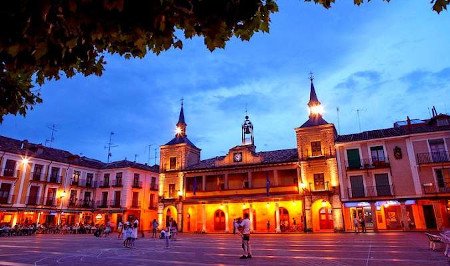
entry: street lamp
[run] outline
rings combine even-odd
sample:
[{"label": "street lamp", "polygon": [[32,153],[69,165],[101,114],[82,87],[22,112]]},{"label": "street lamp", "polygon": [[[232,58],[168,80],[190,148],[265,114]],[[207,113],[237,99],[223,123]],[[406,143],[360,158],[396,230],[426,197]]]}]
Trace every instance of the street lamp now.
[{"label": "street lamp", "polygon": [[66,191],[65,190],[61,192],[60,195],[60,213],[58,225],[60,225],[61,224],[62,212],[63,199],[66,195]]}]

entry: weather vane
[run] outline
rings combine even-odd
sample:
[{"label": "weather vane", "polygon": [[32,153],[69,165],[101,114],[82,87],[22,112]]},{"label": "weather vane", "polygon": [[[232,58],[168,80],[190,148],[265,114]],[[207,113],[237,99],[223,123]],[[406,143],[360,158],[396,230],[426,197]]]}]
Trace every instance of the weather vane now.
[{"label": "weather vane", "polygon": [[312,82],[314,80],[314,76],[313,72],[310,71],[309,76],[309,78]]}]

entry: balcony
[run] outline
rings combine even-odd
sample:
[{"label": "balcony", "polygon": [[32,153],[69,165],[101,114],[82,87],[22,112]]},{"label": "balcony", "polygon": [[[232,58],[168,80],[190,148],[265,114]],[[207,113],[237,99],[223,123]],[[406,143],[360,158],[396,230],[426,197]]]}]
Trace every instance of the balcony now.
[{"label": "balcony", "polygon": [[68,207],[74,207],[72,208],[76,207],[77,203],[77,199],[75,198],[71,198],[70,200],[69,198]]},{"label": "balcony", "polygon": [[335,157],[335,153],[334,150],[330,149],[331,150],[325,150],[322,152],[314,153],[309,150],[306,151],[306,154],[302,154],[300,157],[300,161],[314,160],[321,159],[326,159]]},{"label": "balcony", "polygon": [[21,174],[21,172],[20,170],[16,170],[7,168],[3,169],[1,169],[0,172],[3,177],[12,178],[19,178]]},{"label": "balcony", "polygon": [[101,200],[103,201],[97,201],[97,206],[95,207],[100,208],[108,208],[108,202],[106,201]]},{"label": "balcony", "polygon": [[423,187],[424,194],[433,194],[446,193],[450,193],[450,183],[445,182],[443,183],[437,185],[439,186],[435,186],[435,185],[431,183],[427,184],[424,184]]},{"label": "balcony", "polygon": [[[223,190],[205,191],[197,190],[195,194],[191,191],[186,191],[185,195],[186,199],[216,198],[229,198],[256,197],[258,196],[263,197],[267,197],[267,189],[264,187],[260,187],[258,188],[252,188],[230,189]],[[298,185],[287,185],[285,186],[274,186],[270,187],[269,194],[270,196],[279,195],[299,195]],[[179,196],[175,193],[171,195],[166,190],[160,198],[159,197],[159,202],[166,203],[173,202],[179,200]]]},{"label": "balcony", "polygon": [[13,204],[15,199],[15,195],[12,195],[8,193],[4,193],[3,191],[0,191],[0,204],[8,205]]},{"label": "balcony", "polygon": [[33,206],[43,205],[42,204],[42,198],[41,198],[37,196],[28,196],[26,199],[26,205]]},{"label": "balcony", "polygon": [[386,197],[390,197],[394,196],[394,189],[393,185],[384,185],[382,186],[368,186],[364,188],[365,187],[357,188],[348,188],[348,198],[367,198]]},{"label": "balcony", "polygon": [[141,201],[132,201],[131,208],[140,208],[141,206]]},{"label": "balcony", "polygon": [[428,164],[450,162],[450,157],[448,152],[444,151],[441,152],[436,152],[418,153],[416,154],[417,162],[419,165],[422,164]]},{"label": "balcony", "polygon": [[93,201],[89,199],[81,199],[71,198],[73,199],[69,199],[68,206],[68,207],[73,208],[94,208],[94,201]]},{"label": "balcony", "polygon": [[152,203],[154,204],[149,204],[149,205],[148,209],[151,210],[157,210],[158,209],[157,204]]},{"label": "balcony", "polygon": [[47,197],[45,198],[44,199],[44,205],[47,206],[51,207],[55,207],[57,206],[57,202],[55,197]]},{"label": "balcony", "polygon": [[48,178],[48,182],[50,183],[61,184],[62,180],[62,176],[51,176]]},{"label": "balcony", "polygon": [[140,188],[138,189],[142,188],[142,181],[133,181],[132,186],[132,188]]},{"label": "balcony", "polygon": [[115,187],[123,187],[122,180],[123,179],[116,179],[112,186]]},{"label": "balcony", "polygon": [[367,170],[374,169],[389,168],[390,164],[387,157],[386,158],[380,157],[373,157],[370,159],[363,159],[358,162],[346,162],[346,167],[347,171],[358,170]]},{"label": "balcony", "polygon": [[110,187],[109,180],[105,180],[107,181],[100,181],[99,184],[99,188],[108,188]]},{"label": "balcony", "polygon": [[41,173],[43,172],[31,172],[31,179],[29,180],[36,182],[41,182],[45,181],[45,178],[43,174]]},{"label": "balcony", "polygon": [[120,201],[116,200],[112,200],[111,202],[110,200],[110,207],[113,208],[122,208]]}]

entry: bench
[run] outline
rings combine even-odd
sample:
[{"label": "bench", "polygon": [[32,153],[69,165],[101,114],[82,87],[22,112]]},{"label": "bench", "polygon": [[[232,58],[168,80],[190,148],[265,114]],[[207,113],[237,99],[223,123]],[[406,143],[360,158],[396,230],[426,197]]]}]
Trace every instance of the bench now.
[{"label": "bench", "polygon": [[436,250],[436,243],[443,244],[443,242],[441,236],[435,235],[429,233],[425,233],[425,234],[428,238],[429,242],[429,248],[433,250],[433,251]]}]

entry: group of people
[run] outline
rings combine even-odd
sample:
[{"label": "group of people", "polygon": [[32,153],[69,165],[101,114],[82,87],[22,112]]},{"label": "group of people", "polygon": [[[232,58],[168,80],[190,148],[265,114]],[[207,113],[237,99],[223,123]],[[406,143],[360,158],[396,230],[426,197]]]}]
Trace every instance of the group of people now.
[{"label": "group of people", "polygon": [[364,217],[361,215],[358,216],[354,215],[353,222],[355,233],[359,233],[361,227],[361,232],[365,233],[366,231],[366,223]]},{"label": "group of people", "polygon": [[0,225],[0,236],[15,236],[32,235],[36,233],[37,232],[37,228],[36,224],[16,224],[16,225],[12,227],[8,224],[2,224],[4,225]]},{"label": "group of people", "polygon": [[242,244],[241,244],[243,251],[243,255],[239,258],[242,259],[248,259],[252,258],[250,245],[249,240],[250,242],[250,226],[251,224],[248,213],[244,213],[244,219],[240,218],[240,217],[234,220],[233,228],[233,232],[234,234],[238,233],[242,240]]},{"label": "group of people", "polygon": [[137,239],[138,235],[139,222],[137,218],[133,219],[135,220],[128,221],[124,223],[121,221],[119,221],[117,230],[118,232],[118,239],[123,239],[123,246],[129,248],[130,248],[135,245],[134,244],[135,240]]}]

